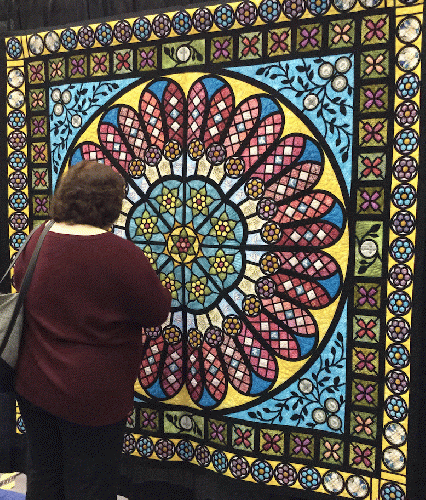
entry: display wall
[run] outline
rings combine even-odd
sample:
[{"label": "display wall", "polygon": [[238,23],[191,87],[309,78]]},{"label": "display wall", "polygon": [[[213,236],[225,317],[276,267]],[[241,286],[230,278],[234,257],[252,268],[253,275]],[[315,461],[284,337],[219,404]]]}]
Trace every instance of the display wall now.
[{"label": "display wall", "polygon": [[[424,212],[421,129],[424,118],[421,88],[423,2],[382,2],[378,0],[293,1],[264,0],[152,11],[58,25],[5,34],[3,83],[5,95],[2,177],[2,251],[5,264],[18,249],[30,228],[48,219],[49,199],[61,174],[81,159],[97,159],[118,170],[127,181],[126,200],[113,232],[138,244],[173,295],[171,316],[163,327],[142,331],[144,351],[139,377],[135,386],[135,409],[129,417],[123,448],[122,491],[155,479],[185,487],[198,499],[314,498],[416,499],[421,488],[423,441],[420,431],[422,390]],[[20,417],[16,426],[23,439],[25,428]]]}]

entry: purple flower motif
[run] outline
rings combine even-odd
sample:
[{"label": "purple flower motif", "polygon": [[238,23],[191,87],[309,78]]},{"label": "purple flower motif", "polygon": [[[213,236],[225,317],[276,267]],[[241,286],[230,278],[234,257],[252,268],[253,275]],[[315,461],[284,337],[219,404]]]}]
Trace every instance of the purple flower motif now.
[{"label": "purple flower motif", "polygon": [[319,32],[319,28],[315,27],[310,31],[304,27],[301,31],[302,38],[304,39],[300,42],[300,46],[304,48],[309,44],[313,47],[317,46],[319,42],[318,41],[315,37]]},{"label": "purple flower motif", "polygon": [[311,443],[311,439],[310,438],[306,438],[302,441],[297,435],[294,439],[294,441],[296,445],[293,449],[293,453],[298,454],[302,450],[303,454],[307,456],[311,454],[311,452],[308,447]]},{"label": "purple flower motif", "polygon": [[230,54],[228,50],[226,49],[228,48],[230,44],[230,40],[227,39],[223,41],[223,44],[220,40],[216,40],[215,39],[214,46],[216,50],[213,55],[213,59],[217,59],[222,56],[225,58],[229,58]]},{"label": "purple flower motif", "polygon": [[380,108],[384,105],[384,101],[380,99],[383,94],[384,94],[384,90],[380,88],[375,92],[374,93],[371,89],[367,89],[364,93],[365,97],[369,99],[365,102],[364,107],[367,109],[374,105]]},{"label": "purple flower motif", "polygon": [[361,210],[365,210],[371,206],[372,209],[376,211],[380,208],[379,204],[375,201],[380,197],[380,193],[378,191],[374,191],[371,195],[366,191],[361,192],[361,197],[365,200],[361,205]]},{"label": "purple flower motif", "polygon": [[39,119],[41,120],[34,119],[33,122],[34,127],[33,132],[35,134],[44,134],[45,130],[44,126],[45,122],[45,119],[43,118]]},{"label": "purple flower motif", "polygon": [[149,426],[152,430],[156,428],[156,424],[155,420],[156,418],[156,414],[155,412],[151,413],[151,414],[146,411],[142,411],[141,415],[144,419],[141,425],[145,428]]},{"label": "purple flower motif", "polygon": [[377,292],[377,289],[373,287],[368,290],[368,292],[362,285],[359,289],[359,292],[361,296],[358,300],[358,304],[361,305],[365,304],[368,300],[368,302],[371,306],[375,306],[377,303],[376,298],[375,300],[374,296]]},{"label": "purple flower motif", "polygon": [[211,424],[210,425],[213,430],[213,431],[211,434],[211,438],[214,439],[219,439],[219,441],[223,442],[224,440],[223,432],[225,428],[225,426],[221,424],[217,426],[215,422],[211,422]]},{"label": "purple flower motif", "polygon": [[355,399],[359,402],[363,400],[364,399],[369,403],[375,402],[373,398],[370,394],[374,391],[374,387],[371,384],[365,387],[360,383],[356,384],[356,389],[360,392],[356,395]]},{"label": "purple flower motif", "polygon": [[141,60],[140,63],[141,68],[143,68],[146,66],[152,67],[154,66],[153,55],[154,57],[154,52],[152,49],[147,52],[145,50],[141,50],[140,53]]},{"label": "purple flower motif", "polygon": [[359,370],[366,368],[370,371],[374,371],[375,369],[374,365],[370,362],[375,360],[375,354],[370,352],[366,355],[360,351],[356,353],[357,357],[360,361],[356,364],[356,368]]},{"label": "purple flower motif", "polygon": [[79,58],[81,59],[71,59],[72,68],[71,71],[72,75],[79,73],[83,75],[84,75],[84,70],[83,66],[85,61],[84,58]]},{"label": "purple flower motif", "polygon": [[48,199],[45,197],[41,198],[37,197],[35,197],[35,201],[36,207],[35,209],[36,213],[43,212],[43,213],[47,213],[48,209],[47,205]]}]

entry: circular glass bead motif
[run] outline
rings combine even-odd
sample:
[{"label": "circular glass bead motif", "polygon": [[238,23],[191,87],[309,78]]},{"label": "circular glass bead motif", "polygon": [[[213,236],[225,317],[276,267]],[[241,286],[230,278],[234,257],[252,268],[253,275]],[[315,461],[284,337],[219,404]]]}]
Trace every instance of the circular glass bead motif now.
[{"label": "circular glass bead motif", "polygon": [[393,341],[398,342],[405,342],[409,338],[410,334],[410,327],[406,320],[402,318],[393,318],[388,321],[387,326],[387,334],[389,338]]},{"label": "circular glass bead motif", "polygon": [[279,17],[281,12],[281,6],[278,0],[262,0],[259,6],[259,15],[263,22],[267,23],[276,21]]},{"label": "circular glass bead motif", "polygon": [[148,437],[142,437],[137,441],[136,448],[136,449],[141,456],[145,457],[149,457],[153,454],[154,450],[154,446],[152,440]]},{"label": "circular glass bead motif", "polygon": [[405,429],[400,423],[390,422],[385,426],[384,431],[384,435],[387,441],[392,445],[397,446],[401,446],[406,442],[407,436]]},{"label": "circular glass bead motif", "polygon": [[10,86],[14,88],[18,88],[24,84],[25,78],[23,72],[19,69],[12,69],[8,74],[8,82]]},{"label": "circular glass bead motif", "polygon": [[398,472],[405,468],[405,457],[401,450],[397,448],[391,448],[391,447],[384,450],[383,455],[383,461],[386,467],[391,471]]},{"label": "circular glass bead motif", "polygon": [[8,142],[11,148],[15,149],[16,150],[21,150],[26,144],[26,135],[25,133],[21,131],[16,130],[12,132],[11,132],[8,137]]},{"label": "circular glass bead motif", "polygon": [[312,415],[313,420],[318,424],[321,424],[325,422],[327,418],[327,415],[323,408],[317,408],[313,410]]},{"label": "circular glass bead motif", "polygon": [[403,264],[396,264],[390,269],[389,274],[389,281],[395,288],[399,289],[403,289],[409,286],[412,282],[412,278],[413,278],[411,269],[407,265]]},{"label": "circular glass bead motif", "polygon": [[21,231],[25,229],[28,225],[28,219],[27,215],[21,212],[16,212],[12,214],[12,215],[9,219],[9,223],[13,230],[17,231]]},{"label": "circular glass bead motif", "polygon": [[8,103],[12,108],[17,109],[21,108],[23,105],[25,101],[25,97],[22,91],[20,90],[14,90],[8,94]]},{"label": "circular glass bead motif", "polygon": [[191,17],[186,11],[181,11],[176,13],[173,17],[172,22],[172,26],[174,30],[177,34],[181,35],[185,34],[189,32],[192,26]]},{"label": "circular glass bead motif", "polygon": [[328,62],[324,62],[326,63],[321,64],[318,70],[318,73],[321,79],[328,79],[332,76],[334,72],[334,68],[332,64]]},{"label": "circular glass bead motif", "polygon": [[204,466],[202,467],[207,467],[210,463],[211,458],[210,453],[208,449],[205,445],[198,445],[196,448],[195,453],[196,459],[199,465]]},{"label": "circular glass bead motif", "polygon": [[346,487],[348,492],[353,498],[360,499],[365,498],[368,494],[369,490],[367,482],[363,478],[359,476],[350,476],[347,481]]},{"label": "circular glass bead motif", "polygon": [[415,41],[419,36],[421,32],[421,25],[419,20],[415,17],[409,16],[411,17],[407,17],[400,22],[397,29],[397,36],[400,41],[404,43],[411,43]]},{"label": "circular glass bead motif", "polygon": [[351,60],[347,57],[341,57],[336,61],[335,66],[336,70],[340,73],[346,73],[349,71],[352,66],[352,64]]},{"label": "circular glass bead motif", "polygon": [[392,229],[396,234],[407,235],[412,233],[415,227],[415,220],[414,216],[410,212],[404,211],[399,211],[392,217],[391,221],[391,225]]},{"label": "circular glass bead motif", "polygon": [[344,480],[341,474],[337,472],[333,471],[328,471],[323,478],[323,483],[324,487],[328,493],[333,494],[339,494],[343,491],[344,487]]},{"label": "circular glass bead motif", "polygon": [[133,31],[136,38],[141,41],[148,39],[151,33],[152,29],[150,21],[147,18],[143,17],[144,18],[140,18],[136,19],[133,25]]},{"label": "circular glass bead motif", "polygon": [[247,295],[243,301],[243,310],[246,315],[250,317],[254,317],[259,315],[260,313],[261,305],[262,305],[259,299],[254,295]]},{"label": "circular glass bead motif", "polygon": [[274,476],[277,481],[280,485],[285,485],[289,486],[293,485],[296,481],[297,477],[297,473],[294,467],[288,464],[284,464],[280,463],[276,467],[274,471]]},{"label": "circular glass bead motif", "polygon": [[14,110],[9,113],[8,118],[8,124],[11,128],[15,129],[19,129],[23,127],[25,124],[25,119],[26,119],[25,115],[22,111]]},{"label": "circular glass bead motif", "polygon": [[356,0],[333,0],[333,3],[337,11],[350,11],[356,2]]},{"label": "circular glass bead motif", "polygon": [[12,153],[11,154],[8,160],[11,167],[16,170],[20,170],[26,166],[27,164],[27,159],[24,153],[20,151],[16,151]]},{"label": "circular glass bead motif", "polygon": [[264,192],[264,185],[261,179],[256,178],[252,178],[247,182],[245,186],[245,190],[247,195],[250,199],[258,199],[262,197]]},{"label": "circular glass bead motif", "polygon": [[225,473],[228,467],[228,461],[225,454],[224,453],[217,450],[213,452],[212,459],[212,463],[215,469],[220,473]]},{"label": "circular glass bead motif", "polygon": [[14,210],[22,210],[28,206],[28,199],[24,192],[14,192],[9,198],[9,203],[10,207]]},{"label": "circular glass bead motif", "polygon": [[229,29],[234,23],[235,19],[233,10],[231,6],[227,4],[225,4],[217,7],[214,13],[214,21],[218,28],[224,30]]},{"label": "circular glass bead motif", "polygon": [[330,415],[327,420],[327,425],[333,430],[337,430],[341,429],[342,425],[342,421],[340,417],[336,415]]},{"label": "circular glass bead motif", "polygon": [[398,315],[404,315],[408,313],[411,308],[411,299],[409,295],[403,291],[395,291],[390,294],[388,300],[388,308],[393,314]]},{"label": "circular glass bead motif", "polygon": [[390,365],[396,368],[403,368],[407,367],[410,361],[409,358],[409,353],[406,347],[400,344],[392,344],[387,348],[386,353],[386,358]]},{"label": "circular glass bead motif", "polygon": [[162,15],[157,15],[154,19],[152,24],[152,28],[155,35],[159,38],[163,38],[167,37],[170,33],[171,29],[171,22],[168,16],[166,15],[160,14]]},{"label": "circular glass bead motif", "polygon": [[386,399],[385,404],[385,410],[388,417],[397,422],[404,420],[406,417],[408,412],[408,408],[406,402],[399,396],[391,396]]},{"label": "circular glass bead motif", "polygon": [[231,157],[226,160],[225,165],[225,170],[227,175],[232,178],[237,178],[241,176],[244,171],[245,166],[244,159],[239,157]]},{"label": "circular glass bead motif", "polygon": [[74,49],[77,46],[78,40],[77,36],[74,30],[70,28],[67,28],[61,32],[60,38],[61,42],[65,49],[70,50]]},{"label": "circular glass bead motif", "polygon": [[131,434],[126,434],[124,435],[123,446],[123,453],[126,454],[131,454],[136,448],[136,442],[134,436]]},{"label": "circular glass bead motif", "polygon": [[389,389],[395,394],[400,395],[406,393],[409,387],[409,379],[406,373],[399,370],[393,370],[387,374],[386,379],[386,384]]},{"label": "circular glass bead motif", "polygon": [[343,75],[338,75],[332,80],[331,84],[332,88],[337,92],[341,92],[347,88],[348,82],[347,78]]},{"label": "circular glass bead motif", "polygon": [[300,380],[298,386],[299,390],[304,394],[310,394],[313,390],[313,385],[312,381],[306,378]]},{"label": "circular glass bead motif", "polygon": [[399,153],[404,154],[410,154],[417,149],[419,141],[419,137],[416,131],[412,129],[405,129],[397,133],[395,137],[395,148]]},{"label": "circular glass bead motif", "polygon": [[229,463],[229,468],[232,474],[236,478],[241,478],[241,479],[245,478],[249,475],[250,469],[250,465],[244,457],[233,456]]},{"label": "circular glass bead motif", "polygon": [[313,93],[310,93],[304,98],[303,103],[304,108],[309,111],[316,109],[319,104],[319,99],[317,95]]},{"label": "circular glass bead motif", "polygon": [[398,484],[394,483],[387,483],[380,489],[381,500],[406,500],[406,497],[404,492],[400,486]]},{"label": "circular glass bead motif", "polygon": [[416,74],[412,73],[406,73],[398,78],[396,85],[396,93],[399,98],[404,99],[410,99],[416,96],[420,88],[420,79]]},{"label": "circular glass bead motif", "polygon": [[273,469],[271,465],[267,461],[263,460],[256,460],[252,465],[252,476],[257,482],[268,483],[273,477]]},{"label": "circular glass bead motif", "polygon": [[7,41],[6,48],[8,54],[12,59],[16,59],[20,57],[22,53],[23,49],[21,44],[19,40],[17,38],[13,37]]},{"label": "circular glass bead motif", "polygon": [[340,406],[336,399],[332,398],[327,398],[324,404],[326,408],[329,412],[334,413],[338,411],[340,407]]},{"label": "circular glass bead motif", "polygon": [[9,185],[12,189],[19,190],[20,190],[24,189],[27,185],[27,176],[22,172],[20,170],[9,175],[9,180],[8,178]]},{"label": "circular glass bead motif", "polygon": [[301,486],[305,489],[315,490],[320,486],[321,482],[321,476],[315,468],[311,467],[303,467],[299,472],[298,476]]},{"label": "circular glass bead motif", "polygon": [[12,235],[10,239],[10,243],[13,249],[15,250],[19,250],[19,249],[24,243],[26,239],[26,234],[23,232],[17,232]]},{"label": "circular glass bead motif", "polygon": [[373,8],[377,6],[381,3],[382,0],[360,0],[361,5],[362,5],[366,8]]},{"label": "circular glass bead motif", "polygon": [[404,237],[400,237],[395,240],[391,243],[390,249],[391,257],[399,263],[404,263],[409,261],[413,257],[414,253],[414,245],[409,239]]},{"label": "circular glass bead motif", "polygon": [[95,39],[95,35],[93,29],[89,26],[83,26],[79,29],[78,34],[78,40],[81,46],[85,48],[89,48],[93,46]]},{"label": "circular glass bead motif", "polygon": [[113,29],[113,34],[116,39],[121,43],[125,43],[129,42],[132,36],[132,29],[128,21],[124,20],[117,22]]},{"label": "circular glass bead motif", "polygon": [[402,184],[395,187],[392,193],[392,201],[395,206],[399,209],[405,209],[409,208],[415,204],[417,198],[417,194],[414,186],[407,184]]},{"label": "circular glass bead motif", "polygon": [[397,123],[402,127],[410,127],[415,124],[418,120],[419,116],[419,108],[417,104],[413,101],[405,101],[397,106],[395,113],[395,118]]},{"label": "circular glass bead motif", "polygon": [[61,41],[59,36],[56,32],[52,31],[51,31],[46,34],[44,41],[46,48],[52,53],[56,52],[60,49]]},{"label": "circular glass bead motif", "polygon": [[197,9],[193,15],[193,25],[196,30],[202,32],[209,31],[213,25],[213,17],[208,8],[201,8]]},{"label": "circular glass bead motif", "polygon": [[400,158],[395,162],[393,172],[394,177],[398,180],[402,182],[406,181],[407,182],[411,181],[417,175],[418,167],[417,161],[413,157],[405,156]]},{"label": "circular glass bead motif", "polygon": [[102,23],[97,26],[95,30],[95,37],[98,42],[103,46],[106,46],[111,44],[113,37],[113,31],[110,25],[105,23]]},{"label": "circular glass bead motif", "polygon": [[238,5],[235,15],[238,22],[243,26],[248,26],[254,24],[257,18],[257,10],[256,6],[252,1],[246,0]]},{"label": "circular glass bead motif", "polygon": [[407,46],[400,50],[397,56],[397,63],[401,70],[406,71],[411,71],[415,69],[420,61],[420,53],[418,48],[414,46]]},{"label": "circular glass bead motif", "polygon": [[29,40],[28,42],[28,46],[31,53],[35,55],[39,55],[43,52],[44,48],[44,44],[43,40],[40,35],[32,35]]},{"label": "circular glass bead motif", "polygon": [[173,443],[169,440],[167,439],[161,439],[156,443],[155,447],[155,451],[158,457],[159,458],[163,460],[168,460],[174,456],[175,452],[175,447]]},{"label": "circular glass bead motif", "polygon": [[307,8],[310,13],[314,16],[318,16],[323,15],[329,10],[331,2],[330,0],[307,0]]},{"label": "circular glass bead motif", "polygon": [[282,6],[284,14],[290,19],[300,18],[306,10],[306,5],[305,0],[284,0]]},{"label": "circular glass bead motif", "polygon": [[194,450],[193,446],[191,442],[185,440],[181,440],[177,445],[176,448],[176,452],[179,457],[184,461],[191,461],[194,456]]}]

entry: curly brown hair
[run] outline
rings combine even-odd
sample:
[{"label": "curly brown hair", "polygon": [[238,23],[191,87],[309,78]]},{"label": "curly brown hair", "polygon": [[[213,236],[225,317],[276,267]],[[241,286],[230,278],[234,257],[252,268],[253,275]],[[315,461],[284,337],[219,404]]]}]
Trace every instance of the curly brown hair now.
[{"label": "curly brown hair", "polygon": [[70,167],[68,171],[60,178],[51,203],[50,216],[57,222],[66,222],[72,224],[86,224],[101,228],[105,228],[113,224],[118,217],[120,213],[125,192],[125,183],[123,177],[109,166],[95,161],[84,160]]}]

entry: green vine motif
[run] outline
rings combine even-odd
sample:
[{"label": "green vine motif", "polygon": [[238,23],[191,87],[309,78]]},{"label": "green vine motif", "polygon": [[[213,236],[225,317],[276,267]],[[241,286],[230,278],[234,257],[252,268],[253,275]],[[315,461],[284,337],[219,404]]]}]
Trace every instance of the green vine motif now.
[{"label": "green vine motif", "polygon": [[188,63],[188,61],[194,61],[203,62],[203,54],[194,47],[191,43],[187,43],[179,46],[175,50],[175,47],[171,47],[165,46],[163,50],[165,55],[166,55],[174,62],[176,66]]},{"label": "green vine motif", "polygon": [[382,226],[379,224],[374,224],[360,239],[356,234],[355,236],[356,244],[360,250],[365,245],[375,246],[370,250],[371,256],[368,255],[365,251],[361,253],[361,250],[360,251],[363,258],[358,262],[359,266],[357,273],[358,275],[365,274],[370,267],[378,260],[382,261],[382,258],[377,250],[378,246],[371,238],[379,238],[378,232]]},{"label": "green vine motif", "polygon": [[348,83],[346,78],[338,69],[323,58],[316,58],[313,63],[330,67],[330,71],[327,77],[322,76],[320,82],[315,77],[314,68],[304,60],[296,67],[297,75],[291,74],[292,67],[287,63],[281,62],[260,68],[256,71],[256,75],[268,77],[272,80],[279,79],[277,90],[281,93],[286,90],[295,91],[295,97],[314,100],[315,105],[307,111],[317,110],[317,117],[323,120],[324,130],[323,134],[326,139],[328,134],[336,135],[335,145],[339,150],[343,162],[347,162],[351,145],[352,132],[350,132],[348,123],[338,123],[336,107],[338,107],[340,115],[347,116],[349,110],[354,108],[348,103],[346,98],[329,96],[330,86],[333,90],[333,83],[339,78],[346,83],[345,89],[350,97],[353,93],[353,89]]},{"label": "green vine motif", "polygon": [[[165,416],[168,422],[175,428],[177,432],[186,432],[190,431],[191,434],[194,434],[200,437],[203,437],[203,430],[199,426],[194,418],[189,414],[182,413],[181,415],[174,414],[170,414],[166,413]],[[188,425],[183,425],[184,420],[190,424]]]},{"label": "green vine motif", "polygon": [[[344,352],[343,335],[338,331],[336,340],[330,350],[332,358],[321,356],[319,360],[319,366],[316,372],[312,372],[309,377],[299,381],[298,392],[291,390],[290,396],[284,397],[276,396],[270,400],[271,407],[265,407],[254,412],[247,412],[250,417],[274,424],[283,422],[287,417],[283,413],[290,411],[294,412],[290,419],[293,425],[297,426],[302,425],[313,428],[326,422],[333,431],[339,431],[341,424],[340,419],[336,414],[344,403],[344,395],[336,395],[340,388],[347,384],[339,376],[332,377],[333,368],[344,368],[343,363],[346,359]],[[313,421],[308,421],[311,412]]]},{"label": "green vine motif", "polygon": [[[73,137],[75,133],[75,129],[80,127],[82,122],[85,117],[93,115],[94,111],[101,106],[119,87],[118,83],[110,82],[102,82],[98,83],[94,83],[91,89],[84,86],[84,84],[71,84],[62,89],[58,98],[53,100],[57,102],[57,106],[61,106],[62,112],[59,116],[55,113],[55,107],[50,116],[52,125],[51,132],[52,141],[51,144],[52,157],[60,161],[53,161],[53,168],[55,173],[58,173],[60,164],[69,147],[69,142]],[[63,95],[70,95],[69,101],[63,99]],[[58,91],[58,89],[54,89],[52,93]]]}]

